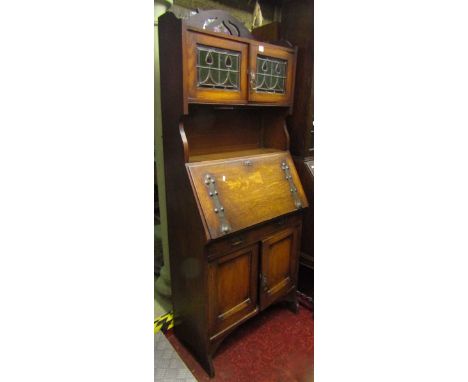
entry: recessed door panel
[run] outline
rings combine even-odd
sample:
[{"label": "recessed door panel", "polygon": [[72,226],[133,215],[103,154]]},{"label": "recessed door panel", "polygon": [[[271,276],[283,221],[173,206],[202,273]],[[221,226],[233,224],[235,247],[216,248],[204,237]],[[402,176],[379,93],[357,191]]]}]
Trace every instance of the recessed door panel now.
[{"label": "recessed door panel", "polygon": [[288,293],[296,284],[296,279],[298,259],[298,251],[299,227],[292,227],[279,232],[268,238],[262,241],[260,288],[260,299],[261,309],[263,309],[279,298]]}]

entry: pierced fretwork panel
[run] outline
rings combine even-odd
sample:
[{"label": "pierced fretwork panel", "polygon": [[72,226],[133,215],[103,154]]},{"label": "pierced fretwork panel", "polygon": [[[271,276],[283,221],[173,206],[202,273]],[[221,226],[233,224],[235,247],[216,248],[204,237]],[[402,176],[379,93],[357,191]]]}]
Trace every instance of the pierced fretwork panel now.
[{"label": "pierced fretwork panel", "polygon": [[197,87],[206,88],[212,88],[230,90],[239,90],[240,66],[240,59],[241,53],[233,51],[211,47],[197,45]]},{"label": "pierced fretwork panel", "polygon": [[287,61],[281,59],[258,55],[256,63],[257,64],[256,81],[255,91],[260,92],[278,94],[285,94],[286,84]]}]

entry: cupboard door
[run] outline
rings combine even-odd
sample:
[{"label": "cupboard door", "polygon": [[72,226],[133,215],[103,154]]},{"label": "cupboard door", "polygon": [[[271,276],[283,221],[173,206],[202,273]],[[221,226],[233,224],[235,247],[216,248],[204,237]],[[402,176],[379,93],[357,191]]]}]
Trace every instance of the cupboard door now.
[{"label": "cupboard door", "polygon": [[243,104],[247,103],[247,79],[245,74],[247,70],[247,44],[194,32],[187,32],[186,37],[185,66],[185,83],[189,102],[214,103],[236,103]]},{"label": "cupboard door", "polygon": [[293,98],[295,63],[295,52],[287,48],[260,45],[260,43],[252,43],[250,46],[250,66],[249,81],[250,85],[249,94],[249,100],[253,102],[271,103],[288,105],[292,104]]},{"label": "cupboard door", "polygon": [[257,308],[258,280],[258,244],[231,253],[209,263],[209,279],[208,283],[209,293],[209,301],[210,331],[212,336],[235,324],[247,316],[254,313]]},{"label": "cupboard door", "polygon": [[297,285],[298,250],[299,232],[300,228],[294,227],[283,230],[268,238],[262,241],[261,265],[260,284],[260,303],[261,309],[264,309],[277,299],[288,293],[291,289]]}]

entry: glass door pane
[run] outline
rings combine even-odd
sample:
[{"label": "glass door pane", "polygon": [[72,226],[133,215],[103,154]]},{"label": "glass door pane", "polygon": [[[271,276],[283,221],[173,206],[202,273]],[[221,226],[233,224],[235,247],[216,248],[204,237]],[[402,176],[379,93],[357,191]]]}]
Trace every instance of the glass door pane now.
[{"label": "glass door pane", "polygon": [[287,60],[260,55],[257,55],[256,64],[256,80],[255,91],[274,94],[284,94],[286,90],[287,68],[288,63]]},{"label": "glass door pane", "polygon": [[240,52],[225,50],[201,45],[197,45],[197,87],[202,88],[215,88],[227,90],[239,90],[240,68]]}]

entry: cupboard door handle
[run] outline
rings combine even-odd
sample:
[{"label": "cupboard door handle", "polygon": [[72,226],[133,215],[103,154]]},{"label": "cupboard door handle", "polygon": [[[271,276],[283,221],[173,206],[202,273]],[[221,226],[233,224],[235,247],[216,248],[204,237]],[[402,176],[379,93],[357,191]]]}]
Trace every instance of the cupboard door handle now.
[{"label": "cupboard door handle", "polygon": [[265,292],[268,291],[268,287],[267,278],[265,275],[262,275],[261,278],[261,285],[263,289]]},{"label": "cupboard door handle", "polygon": [[256,76],[254,71],[251,71],[250,74],[250,84],[251,90],[256,90]]}]

